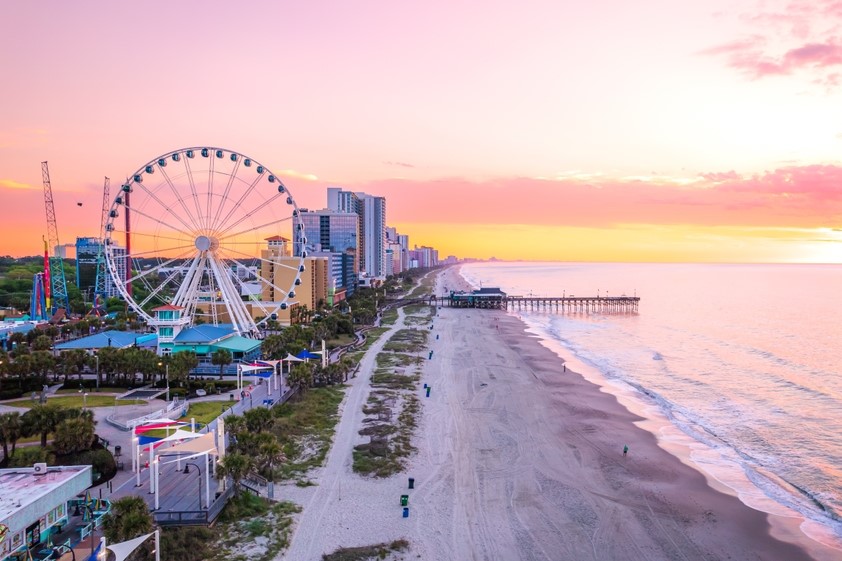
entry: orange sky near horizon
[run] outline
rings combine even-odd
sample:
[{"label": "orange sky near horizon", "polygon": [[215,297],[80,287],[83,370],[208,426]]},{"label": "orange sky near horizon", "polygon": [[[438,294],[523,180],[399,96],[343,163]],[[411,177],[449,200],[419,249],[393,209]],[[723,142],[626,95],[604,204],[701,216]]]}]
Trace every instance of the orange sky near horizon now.
[{"label": "orange sky near horizon", "polygon": [[[455,3],[435,0],[420,4],[365,0],[352,4],[254,2],[247,11],[216,1],[153,2],[142,5],[83,2],[52,5],[48,12],[32,2],[9,5],[0,24],[0,67],[8,85],[0,93],[0,255],[40,255],[46,227],[39,162],[49,160],[61,243],[98,235],[103,175],[112,177],[112,195],[122,179],[161,153],[199,143],[233,149],[266,163],[284,179],[300,207],[324,208],[328,185],[387,197],[387,221],[417,245],[435,246],[442,255],[516,260],[842,263],[842,42],[842,3],[838,0],[716,0],[693,4],[656,0],[640,6],[612,0],[581,4],[542,0]],[[127,30],[155,14],[150,40],[127,41]]]}]

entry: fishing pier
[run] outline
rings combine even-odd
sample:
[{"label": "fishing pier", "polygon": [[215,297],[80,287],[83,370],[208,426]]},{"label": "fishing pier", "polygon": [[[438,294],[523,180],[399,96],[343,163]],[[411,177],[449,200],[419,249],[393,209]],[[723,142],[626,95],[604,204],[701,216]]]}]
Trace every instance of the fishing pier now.
[{"label": "fishing pier", "polygon": [[471,292],[453,292],[449,295],[440,297],[430,296],[430,304],[458,308],[499,309],[526,311],[543,311],[561,313],[634,314],[638,313],[640,297],[634,296],[595,296],[577,297],[572,295],[559,297],[537,296],[510,296],[496,288],[484,288]]}]

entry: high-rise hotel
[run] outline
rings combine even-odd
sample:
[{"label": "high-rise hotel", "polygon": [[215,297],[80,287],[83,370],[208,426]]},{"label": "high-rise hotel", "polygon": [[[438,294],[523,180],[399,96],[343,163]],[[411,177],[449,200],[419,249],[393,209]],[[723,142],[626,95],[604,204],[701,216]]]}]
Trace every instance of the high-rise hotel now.
[{"label": "high-rise hotel", "polygon": [[387,275],[386,264],[386,201],[384,197],[379,197],[366,194],[346,191],[338,187],[329,187],[327,191],[328,209],[338,213],[353,213],[359,217],[360,225],[360,237],[358,241],[359,263],[359,272],[374,277],[381,277]]}]

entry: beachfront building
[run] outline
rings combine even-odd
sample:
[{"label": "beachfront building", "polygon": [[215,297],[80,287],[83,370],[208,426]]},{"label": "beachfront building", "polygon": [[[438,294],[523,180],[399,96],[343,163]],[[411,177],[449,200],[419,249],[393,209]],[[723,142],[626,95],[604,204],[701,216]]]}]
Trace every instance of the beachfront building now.
[{"label": "beachfront building", "polygon": [[498,288],[487,287],[469,292],[451,292],[449,300],[450,307],[469,308],[483,308],[498,309],[504,307],[507,294]]},{"label": "beachfront building", "polygon": [[328,209],[313,211],[302,208],[294,218],[294,231],[301,231],[306,241],[304,247],[296,246],[294,255],[298,256],[302,251],[306,251],[308,255],[328,257],[331,261],[330,268],[332,276],[328,283],[335,283],[337,290],[343,289],[349,297],[356,290],[359,265],[358,241],[361,237],[359,216],[355,213],[341,212]]},{"label": "beachfront building", "polygon": [[360,234],[357,247],[359,255],[359,273],[372,277],[380,277],[384,276],[386,244],[386,201],[384,197],[378,197],[359,192],[355,193],[331,186],[328,190],[328,208],[338,213],[355,213],[360,219]]},{"label": "beachfront building", "polygon": [[414,250],[410,250],[410,260],[415,263],[415,267],[424,268],[432,267],[438,265],[438,250],[425,246],[420,247],[416,246]]},{"label": "beachfront building", "polygon": [[[294,294],[289,297],[290,305],[278,311],[276,319],[280,324],[289,324],[294,316],[293,309],[297,306],[304,306],[313,311],[321,305],[327,305],[329,290],[333,285],[331,274],[331,260],[325,256],[308,256],[304,258],[304,271],[300,272],[299,282],[295,287]],[[288,252],[288,243],[270,239],[270,245],[261,252],[261,277],[264,281],[260,300],[268,302],[282,301],[286,294],[275,287],[291,285],[297,272],[298,258],[290,256]]]},{"label": "beachfront building", "polygon": [[[37,464],[33,467],[5,469],[0,469],[0,560],[5,561],[21,560],[36,557],[45,558],[37,554],[63,543],[65,530],[75,515],[83,519],[84,513],[79,513],[73,503],[78,503],[77,496],[84,493],[93,483],[92,466],[64,466],[48,467],[44,464]],[[80,535],[76,532],[76,542]]]}]

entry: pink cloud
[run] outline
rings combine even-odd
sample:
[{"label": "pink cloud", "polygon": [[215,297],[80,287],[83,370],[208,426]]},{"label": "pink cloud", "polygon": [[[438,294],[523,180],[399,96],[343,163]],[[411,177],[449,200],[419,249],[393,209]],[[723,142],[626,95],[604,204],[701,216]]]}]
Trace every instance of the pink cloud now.
[{"label": "pink cloud", "polygon": [[721,182],[732,180],[739,180],[741,177],[734,171],[732,170],[728,172],[715,172],[703,173],[699,174],[699,176],[710,182],[716,183]]},{"label": "pink cloud", "polygon": [[787,167],[744,178],[734,171],[699,174],[703,180],[686,184],[675,182],[649,182],[637,180],[544,180],[529,178],[511,178],[476,183],[459,177],[432,181],[390,180],[354,185],[353,189],[381,195],[387,197],[389,222],[435,221],[441,222],[562,225],[588,227],[607,227],[629,223],[798,227],[837,226],[842,223],[842,166],[817,166]]},{"label": "pink cloud", "polygon": [[836,81],[828,76],[829,69],[842,65],[842,46],[836,38],[842,27],[842,0],[796,0],[788,3],[783,10],[740,15],[740,19],[751,27],[752,34],[747,38],[733,41],[703,50],[702,54],[724,58],[728,66],[737,70],[752,79],[793,74],[800,71],[808,71],[815,75],[813,82],[831,88]]}]

